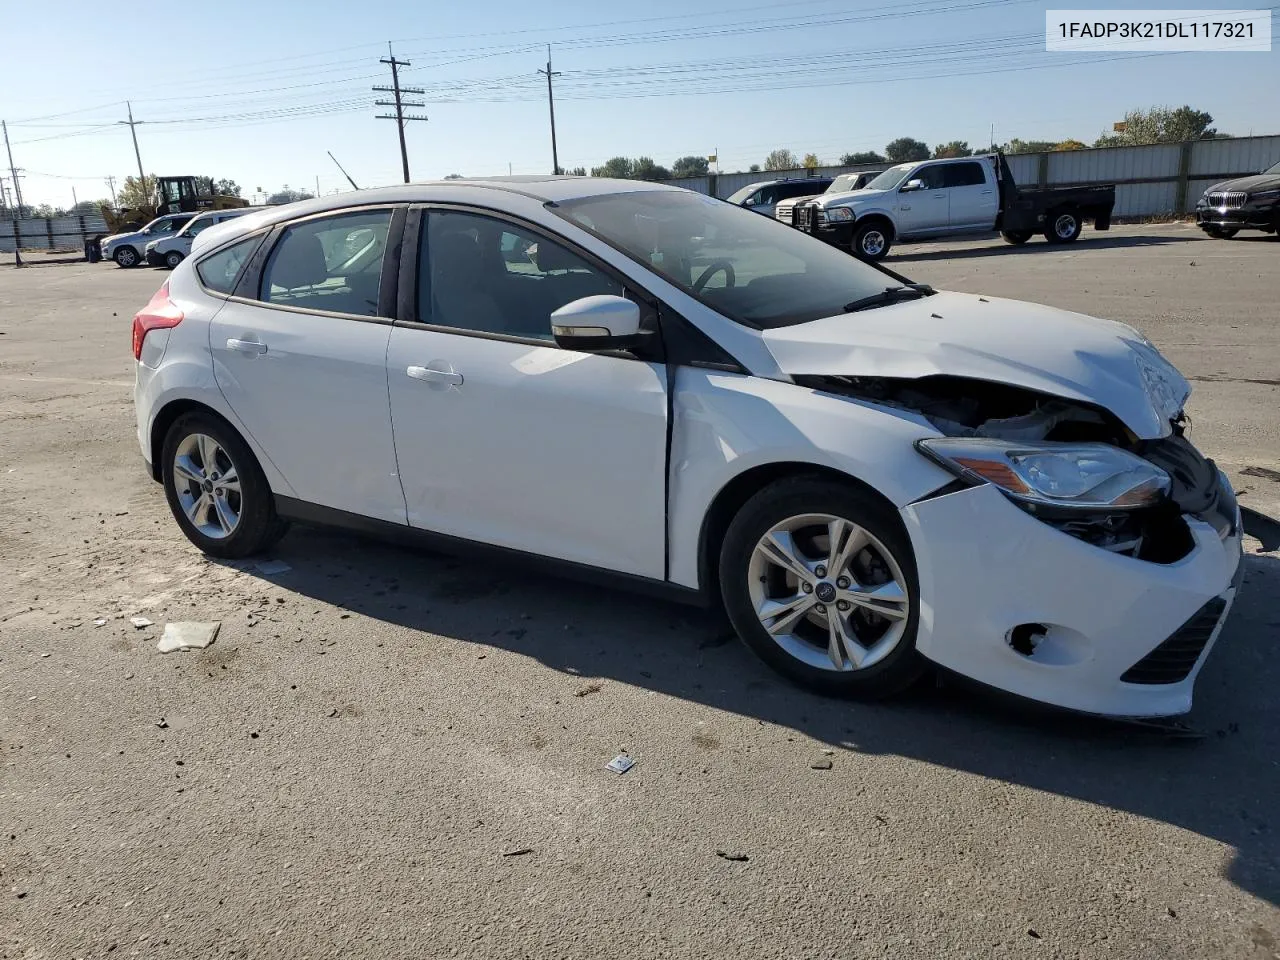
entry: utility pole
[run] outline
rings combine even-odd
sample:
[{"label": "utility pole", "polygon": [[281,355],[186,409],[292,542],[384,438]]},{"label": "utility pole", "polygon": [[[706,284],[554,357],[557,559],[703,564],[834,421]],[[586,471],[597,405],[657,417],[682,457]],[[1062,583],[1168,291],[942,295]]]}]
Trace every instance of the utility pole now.
[{"label": "utility pole", "polygon": [[376,92],[394,93],[394,101],[379,100],[374,103],[378,106],[395,106],[395,114],[378,114],[378,119],[396,119],[398,131],[404,183],[410,183],[410,176],[405,135],[405,122],[411,120],[427,121],[427,116],[405,115],[404,107],[424,107],[425,103],[421,101],[405,101],[402,94],[415,94],[420,95],[426,92],[421,88],[400,87],[397,70],[401,66],[411,66],[410,62],[397,60],[388,42],[389,58],[384,58],[379,61],[392,67],[393,87],[377,86],[371,88]]},{"label": "utility pole", "polygon": [[553,175],[559,175],[561,171],[558,162],[554,108],[553,87],[553,77],[558,77],[561,73],[553,72],[552,68],[550,43],[547,47],[547,57],[546,70],[537,70],[538,74],[546,76],[547,84],[550,119],[552,151],[553,155]]},{"label": "utility pole", "polygon": [[136,133],[136,125],[145,121],[135,121],[132,116],[131,103],[127,101],[128,117],[127,121],[117,121],[117,123],[126,124],[130,127],[139,173],[139,182],[140,188],[145,188],[145,181],[146,179],[140,155]]},{"label": "utility pole", "polygon": [[318,173],[315,177],[315,182],[316,186],[315,195],[317,198],[321,196],[320,189],[320,183]]},{"label": "utility pole", "polygon": [[16,166],[14,164],[7,131],[7,125],[4,121],[0,121],[0,126],[3,130],[4,139],[9,162],[9,166],[11,174],[14,195],[16,199],[18,215],[20,216],[23,205],[23,200]]},{"label": "utility pole", "polygon": [[73,200],[73,214],[77,206],[78,208],[78,198],[74,186],[72,186]]},{"label": "utility pole", "polygon": [[113,175],[105,177],[105,181],[109,188],[112,198],[112,206],[115,207],[118,205],[115,191],[115,185],[116,179]]}]

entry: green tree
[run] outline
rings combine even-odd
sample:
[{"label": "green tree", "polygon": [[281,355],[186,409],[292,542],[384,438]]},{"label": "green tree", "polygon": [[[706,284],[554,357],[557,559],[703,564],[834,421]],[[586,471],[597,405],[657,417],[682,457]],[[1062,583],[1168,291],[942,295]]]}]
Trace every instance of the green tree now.
[{"label": "green tree", "polygon": [[667,168],[655,163],[651,157],[642,156],[637,158],[634,162],[632,170],[632,178],[641,180],[654,181],[671,179],[671,171]]},{"label": "green tree", "polygon": [[885,153],[888,160],[894,163],[899,163],[929,159],[930,153],[927,143],[908,137],[902,137],[888,143],[885,148]]},{"label": "green tree", "polygon": [[973,152],[966,141],[951,141],[951,142],[935,146],[933,156],[934,159],[967,157],[973,155]]},{"label": "green tree", "polygon": [[463,179],[462,174],[452,173],[446,176],[442,179],[449,180],[458,180]]},{"label": "green tree", "polygon": [[1002,152],[1010,155],[1049,152],[1055,149],[1056,144],[1052,141],[1025,141],[1017,138],[1013,138],[1001,147]]},{"label": "green tree", "polygon": [[819,159],[815,153],[810,152],[805,155],[803,162],[803,166],[808,170],[816,169],[820,164]]},{"label": "green tree", "polygon": [[1086,149],[1087,145],[1080,141],[1069,138],[1054,145],[1052,149],[1055,151],[1066,151]]},{"label": "green tree", "polygon": [[122,210],[136,209],[142,207],[154,205],[156,197],[156,176],[147,174],[145,180],[141,180],[137,177],[131,176],[126,177],[123,184],[116,194],[118,208]]},{"label": "green tree", "polygon": [[840,159],[840,165],[846,166],[881,163],[885,162],[885,157],[874,151],[862,151],[860,152],[846,153]]},{"label": "green tree", "polygon": [[1184,105],[1177,108],[1165,106],[1155,106],[1146,111],[1136,109],[1128,111],[1125,115],[1121,130],[1100,136],[1094,143],[1099,147],[1138,145],[1179,142],[1190,140],[1215,139],[1227,137],[1209,125],[1214,121],[1210,113]]},{"label": "green tree", "polygon": [[580,166],[568,171],[568,175],[584,177],[588,175],[587,170],[583,167]]},{"label": "green tree", "polygon": [[311,199],[313,195],[309,192],[291,189],[286,185],[279,191],[268,196],[266,203],[269,205],[280,204],[285,204],[307,199]]},{"label": "green tree", "polygon": [[786,149],[775,149],[765,158],[764,171],[779,171],[797,169],[800,165],[794,153]]},{"label": "green tree", "polygon": [[748,172],[753,173],[757,173],[761,171],[761,168],[759,164],[751,164],[748,169]]},{"label": "green tree", "polygon": [[698,177],[707,175],[709,167],[709,162],[706,157],[690,155],[681,157],[674,161],[671,170],[673,177],[678,178]]},{"label": "green tree", "polygon": [[591,175],[597,177],[625,179],[633,178],[634,164],[629,158],[620,156],[609,159],[604,165],[592,168]]}]

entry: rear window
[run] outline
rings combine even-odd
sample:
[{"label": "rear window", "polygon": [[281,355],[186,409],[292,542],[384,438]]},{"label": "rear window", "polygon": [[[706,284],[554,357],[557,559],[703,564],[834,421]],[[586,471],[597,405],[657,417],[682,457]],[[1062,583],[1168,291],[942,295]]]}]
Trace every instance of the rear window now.
[{"label": "rear window", "polygon": [[230,296],[234,290],[241,271],[261,241],[264,235],[257,235],[231,245],[201,260],[197,265],[196,269],[203,286],[211,291]]}]

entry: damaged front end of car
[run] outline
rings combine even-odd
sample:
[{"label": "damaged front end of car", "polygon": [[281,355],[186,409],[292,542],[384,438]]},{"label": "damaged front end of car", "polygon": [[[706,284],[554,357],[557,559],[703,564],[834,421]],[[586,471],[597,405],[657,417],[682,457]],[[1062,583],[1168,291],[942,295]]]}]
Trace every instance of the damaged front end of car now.
[{"label": "damaged front end of car", "polygon": [[1142,439],[1108,409],[1011,385],[945,375],[905,378],[814,375],[794,377],[803,386],[922,419],[940,435],[919,440],[915,448],[955,479],[902,511],[917,543],[923,591],[931,602],[922,615],[919,650],[940,664],[986,684],[1073,709],[1115,716],[1171,716],[1189,710],[1193,680],[1231,605],[1240,569],[1240,513],[1227,478],[1186,438],[1188,424],[1179,407],[1164,436]]}]

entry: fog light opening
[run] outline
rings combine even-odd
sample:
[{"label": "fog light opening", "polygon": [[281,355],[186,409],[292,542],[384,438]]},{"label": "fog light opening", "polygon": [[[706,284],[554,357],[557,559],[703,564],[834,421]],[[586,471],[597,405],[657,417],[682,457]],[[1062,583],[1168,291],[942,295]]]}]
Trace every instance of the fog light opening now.
[{"label": "fog light opening", "polygon": [[1024,656],[1031,657],[1034,653],[1036,648],[1047,633],[1047,629],[1043,624],[1035,623],[1025,623],[1016,626],[1010,630],[1007,636],[1007,642],[1014,651]]}]

